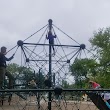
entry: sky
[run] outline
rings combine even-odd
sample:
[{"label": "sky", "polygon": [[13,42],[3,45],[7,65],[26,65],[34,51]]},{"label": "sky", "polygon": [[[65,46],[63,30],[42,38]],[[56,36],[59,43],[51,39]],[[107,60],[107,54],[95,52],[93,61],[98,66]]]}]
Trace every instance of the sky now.
[{"label": "sky", "polygon": [[48,19],[52,19],[54,24],[61,29],[70,36],[77,41],[77,42],[86,44],[86,47],[89,43],[88,40],[93,36],[93,32],[98,30],[99,28],[108,27],[109,27],[110,23],[110,16],[109,12],[110,8],[110,0],[8,0],[0,0],[0,35],[1,41],[0,46],[5,45],[9,46],[10,48],[14,46],[18,40],[22,40],[26,38],[42,27],[48,23]]},{"label": "sky", "polygon": [[[86,45],[86,49],[90,47],[89,38],[93,37],[93,33],[94,31],[98,31],[99,28],[103,28],[110,27],[110,0],[0,0],[0,42],[1,40],[0,46],[4,46],[8,47],[7,51],[14,47],[17,43],[18,40],[23,40],[41,28],[47,24],[49,19],[52,19],[54,24],[74,39],[79,43],[82,44],[82,43]],[[63,40],[68,43],[69,43],[68,40]],[[11,51],[10,54],[12,54]]]}]

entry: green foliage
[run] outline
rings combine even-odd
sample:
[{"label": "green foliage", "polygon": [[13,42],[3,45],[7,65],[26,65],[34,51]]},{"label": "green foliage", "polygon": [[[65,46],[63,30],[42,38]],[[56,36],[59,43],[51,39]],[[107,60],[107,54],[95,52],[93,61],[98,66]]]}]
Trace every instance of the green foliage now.
[{"label": "green foliage", "polygon": [[97,32],[94,33],[94,37],[90,39],[90,43],[92,44],[93,49],[97,52],[98,56],[98,58],[100,65],[99,71],[98,71],[99,73],[96,77],[97,81],[100,82],[101,85],[105,88],[110,88],[110,83],[109,85],[110,77],[110,68],[109,64],[110,60],[110,28],[105,28],[107,29],[101,29]]},{"label": "green foliage", "polygon": [[86,58],[84,59],[76,59],[72,65],[71,66],[71,70],[73,77],[74,75],[75,81],[75,88],[86,88],[87,86],[85,80],[90,76],[96,75],[97,71],[96,73],[97,69],[96,69],[98,65],[96,61],[92,59],[88,59]]},{"label": "green foliage", "polygon": [[110,65],[109,67],[110,63],[110,28],[105,28],[107,29],[101,29],[97,31],[99,32],[94,32],[94,36],[89,40],[92,46],[91,50],[96,52],[96,55],[94,56],[93,57],[97,56],[96,57],[97,59],[96,61],[92,59],[80,59],[79,61],[77,58],[71,66],[72,75],[73,75],[75,79],[75,84],[73,84],[78,86],[78,88],[82,85],[83,88],[88,88],[88,83],[86,82],[86,78],[88,77],[93,80],[97,82],[102,86],[105,88],[110,88]]},{"label": "green foliage", "polygon": [[19,71],[18,67],[19,69],[19,65],[15,63],[11,63],[13,64],[8,64],[7,69],[9,71],[13,74],[20,72]]},{"label": "green foliage", "polygon": [[80,79],[80,77],[85,79],[86,77],[87,79],[87,76],[92,74],[96,74],[96,68],[98,65],[96,61],[92,59],[88,59],[87,58],[83,59],[76,59],[72,65],[71,66],[72,75],[77,78],[79,77]]},{"label": "green foliage", "polygon": [[40,88],[44,88],[44,78],[45,80],[43,73],[41,72],[35,73],[35,72],[32,68],[22,67],[15,63],[11,63],[13,64],[10,64],[7,66],[7,70],[11,72],[9,73],[12,73],[15,78],[15,80],[19,81],[21,83],[27,83],[31,80],[34,79],[39,86]]},{"label": "green foliage", "polygon": [[69,88],[69,83],[67,81],[63,80],[62,81],[62,87],[65,88]]},{"label": "green foliage", "polygon": [[44,84],[45,78],[42,72],[40,72],[36,74],[35,78],[37,83],[39,87],[40,88],[44,88],[46,86]]},{"label": "green foliage", "polygon": [[110,28],[105,28],[107,29],[101,29],[97,32],[94,33],[94,37],[90,39],[90,42],[92,46],[92,49],[96,51],[98,56],[98,58],[100,62],[101,65],[106,65],[110,60]]}]

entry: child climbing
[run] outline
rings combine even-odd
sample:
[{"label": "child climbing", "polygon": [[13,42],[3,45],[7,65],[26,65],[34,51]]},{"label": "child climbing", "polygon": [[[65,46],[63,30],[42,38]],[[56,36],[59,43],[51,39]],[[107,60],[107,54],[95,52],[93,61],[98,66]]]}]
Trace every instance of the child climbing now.
[{"label": "child climbing", "polygon": [[4,46],[1,47],[0,58],[0,88],[1,90],[4,86],[5,74],[9,79],[9,87],[7,88],[11,89],[13,87],[14,79],[13,75],[7,70],[7,67],[6,62],[12,60],[13,59],[15,54],[14,54],[9,58],[8,59],[5,55],[7,54],[7,50],[6,52],[7,48]]},{"label": "child climbing", "polygon": [[88,97],[86,93],[82,95],[82,99],[83,101],[87,101],[87,97]]},{"label": "child climbing", "polygon": [[51,31],[49,31],[47,36],[46,34],[46,39],[49,40],[49,44],[51,44],[53,49],[53,54],[55,55],[54,42],[54,38],[56,38],[56,35],[53,35]]},{"label": "child climbing", "polygon": [[100,89],[101,88],[100,84],[97,83],[97,82],[90,80],[89,82],[90,88],[95,89]]},{"label": "child climbing", "polygon": [[37,85],[34,79],[32,79],[29,83],[28,85],[32,87],[30,88],[37,88]]}]

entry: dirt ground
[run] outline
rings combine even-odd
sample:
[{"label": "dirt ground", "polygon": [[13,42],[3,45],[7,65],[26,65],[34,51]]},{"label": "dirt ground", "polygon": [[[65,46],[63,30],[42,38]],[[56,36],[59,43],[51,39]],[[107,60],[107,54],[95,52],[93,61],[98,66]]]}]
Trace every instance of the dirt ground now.
[{"label": "dirt ground", "polygon": [[[48,110],[48,102],[47,100],[43,100],[43,98],[40,102],[40,106],[37,105],[39,105],[37,101],[36,102],[36,98],[35,96],[27,98],[29,99],[25,101],[24,100],[16,96],[15,95],[12,99],[11,104],[10,102],[10,106],[7,99],[4,101],[3,106],[1,103],[0,108],[0,110]],[[98,110],[95,105],[91,102],[83,101],[79,102],[81,101],[77,102],[79,101],[69,101],[61,100],[63,101],[53,100],[51,104],[51,110]]]}]

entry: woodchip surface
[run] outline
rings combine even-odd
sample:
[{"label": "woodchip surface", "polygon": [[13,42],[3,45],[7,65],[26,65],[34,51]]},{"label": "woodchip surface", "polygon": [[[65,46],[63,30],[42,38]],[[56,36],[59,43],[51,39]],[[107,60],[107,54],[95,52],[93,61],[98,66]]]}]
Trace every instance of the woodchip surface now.
[{"label": "woodchip surface", "polygon": [[[3,106],[1,103],[0,108],[0,110],[48,110],[48,100],[46,100],[42,99],[40,102],[40,106],[38,106],[38,103],[35,96],[29,97],[28,98],[26,101],[22,99],[15,95],[15,96],[12,97],[12,102],[11,100],[10,106],[7,99],[4,101]],[[67,101],[63,100],[59,101],[57,100],[53,100],[51,103],[51,110],[98,110],[96,106],[91,102],[85,101],[87,102],[83,101]]]}]

